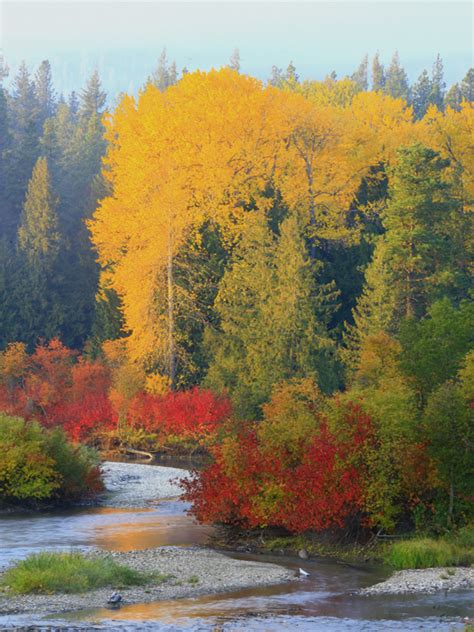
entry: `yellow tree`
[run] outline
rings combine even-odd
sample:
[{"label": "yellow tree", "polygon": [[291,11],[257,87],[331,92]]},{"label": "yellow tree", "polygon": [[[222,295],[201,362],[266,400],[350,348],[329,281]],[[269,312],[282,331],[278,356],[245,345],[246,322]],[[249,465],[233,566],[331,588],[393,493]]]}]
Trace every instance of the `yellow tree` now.
[{"label": "yellow tree", "polygon": [[174,384],[179,353],[175,323],[176,295],[173,265],[175,256],[188,238],[207,220],[225,227],[225,235],[232,239],[237,235],[247,207],[268,203],[261,195],[273,166],[281,137],[278,131],[279,110],[274,105],[278,92],[271,88],[264,89],[260,82],[227,69],[205,73],[199,72],[187,75],[176,85],[162,93],[149,84],[136,101],[126,96],[106,125],[109,147],[104,171],[112,186],[112,194],[101,202],[89,227],[108,282],[121,296],[126,327],[130,332],[128,346],[132,360],[162,365],[170,380]]}]

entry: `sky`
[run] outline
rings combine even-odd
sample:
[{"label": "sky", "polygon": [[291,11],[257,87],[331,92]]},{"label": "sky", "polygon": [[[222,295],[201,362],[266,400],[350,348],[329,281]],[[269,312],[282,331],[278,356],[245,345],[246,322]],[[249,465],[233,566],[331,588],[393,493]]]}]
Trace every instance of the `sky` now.
[{"label": "sky", "polygon": [[51,61],[56,86],[65,93],[80,88],[95,68],[99,70],[105,88],[112,96],[123,91],[136,92],[153,70],[162,49],[166,47],[169,59],[176,60],[178,68],[203,69],[225,65],[236,46],[240,51],[242,71],[264,79],[268,78],[272,66],[285,67],[292,60],[301,78],[321,79],[334,69],[339,76],[350,75],[367,52],[371,58],[377,50],[386,66],[396,49],[411,80],[415,80],[424,67],[430,70],[437,53],[443,57],[447,85],[460,80],[473,63],[473,5],[469,2],[417,1],[412,0],[364,2],[358,0],[298,2],[233,2],[225,0],[218,2],[150,2],[90,1],[27,2],[0,0],[0,47],[13,75],[22,59],[33,69],[45,58]]}]

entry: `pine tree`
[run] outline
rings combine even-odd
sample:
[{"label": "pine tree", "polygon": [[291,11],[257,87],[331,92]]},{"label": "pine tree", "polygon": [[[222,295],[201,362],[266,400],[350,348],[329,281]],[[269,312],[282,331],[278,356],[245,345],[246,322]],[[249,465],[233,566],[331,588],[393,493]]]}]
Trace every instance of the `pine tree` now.
[{"label": "pine tree", "polygon": [[291,89],[294,89],[299,82],[299,76],[296,71],[296,68],[292,61],[290,61],[284,75],[284,81],[285,85]]},{"label": "pine tree", "polygon": [[68,104],[69,110],[71,114],[72,117],[76,117],[78,113],[79,109],[79,99],[76,92],[72,91],[69,97]]},{"label": "pine tree", "polygon": [[103,112],[106,102],[106,93],[102,91],[99,75],[96,69],[80,94],[80,104],[79,113],[82,119],[90,119],[93,115],[100,117]]},{"label": "pine tree", "polygon": [[26,65],[22,63],[14,80],[10,103],[9,119],[12,141],[11,165],[10,176],[7,183],[7,189],[11,205],[11,226],[7,227],[10,235],[13,237],[17,229],[28,181],[39,153],[39,147],[38,136],[39,132],[38,103],[35,96],[34,85],[31,79]]},{"label": "pine tree", "polygon": [[462,92],[460,87],[458,83],[454,83],[451,87],[447,94],[445,99],[445,103],[446,107],[450,107],[458,112],[460,110],[462,99]]},{"label": "pine tree", "polygon": [[346,325],[345,348],[342,352],[346,366],[352,369],[357,367],[365,341],[371,337],[384,334],[395,335],[402,319],[422,317],[431,303],[446,294],[455,293],[456,282],[451,270],[453,260],[456,256],[455,236],[449,234],[449,223],[459,206],[453,194],[452,185],[446,181],[446,170],[449,163],[432,150],[418,144],[398,150],[398,163],[389,170],[389,201],[383,216],[383,224],[386,232],[378,238],[373,258],[366,270],[364,289],[353,312],[354,325]]},{"label": "pine tree", "polygon": [[387,71],[384,89],[385,93],[395,98],[402,98],[407,101],[409,100],[409,88],[408,79],[405,70],[401,67],[398,52],[394,52],[390,66]]},{"label": "pine tree", "polygon": [[351,76],[352,81],[356,84],[358,91],[367,91],[368,87],[368,55],[365,55],[359,66],[355,72]]},{"label": "pine tree", "polygon": [[328,392],[337,385],[333,345],[328,336],[326,328],[334,296],[333,286],[323,285],[317,287],[313,276],[314,266],[306,253],[306,248],[296,216],[292,215],[283,221],[279,239],[272,232],[263,213],[257,213],[249,225],[236,252],[233,264],[224,274],[216,300],[216,306],[221,323],[221,332],[207,340],[213,357],[207,379],[214,388],[228,388],[232,395],[238,412],[242,416],[258,414],[259,406],[268,399],[274,385],[280,381],[294,377],[318,377],[320,386]]},{"label": "pine tree", "polygon": [[170,66],[167,56],[166,48],[164,48],[159,58],[157,66],[151,77],[150,77],[148,81],[157,87],[162,92],[166,90],[169,86],[174,85],[177,81],[177,76],[176,63],[173,61]]},{"label": "pine tree", "polygon": [[237,72],[240,72],[240,56],[239,49],[235,48],[230,58],[229,67],[233,70]]},{"label": "pine tree", "polygon": [[379,53],[377,52],[373,59],[372,66],[372,90],[376,92],[384,90],[386,80],[385,79],[385,73],[384,68],[380,61],[379,57]]},{"label": "pine tree", "polygon": [[436,289],[442,281],[446,265],[449,260],[450,242],[443,233],[443,224],[457,206],[451,185],[445,179],[445,172],[450,162],[442,159],[438,153],[419,144],[400,149],[398,163],[390,171],[390,200],[384,216],[384,225],[387,231],[385,241],[393,284],[397,292],[397,309],[399,318],[421,317],[436,293]]},{"label": "pine tree", "polygon": [[432,92],[432,83],[429,77],[428,73],[425,68],[420,75],[416,83],[414,84],[412,92],[412,101],[415,119],[419,120],[424,116],[431,102]]},{"label": "pine tree", "polygon": [[18,246],[19,264],[21,271],[21,282],[16,289],[18,305],[18,317],[21,335],[19,339],[33,348],[39,338],[51,339],[62,334],[61,328],[64,322],[64,305],[60,296],[61,275],[59,255],[61,243],[56,212],[58,201],[52,190],[47,161],[45,158],[39,158],[35,166],[28,186],[21,223],[18,232]]},{"label": "pine tree", "polygon": [[47,118],[49,118],[54,115],[56,104],[56,97],[52,80],[51,66],[48,60],[43,60],[36,73],[34,81],[34,90],[39,112],[39,124],[42,126]]},{"label": "pine tree", "polygon": [[438,54],[433,66],[431,84],[430,103],[436,106],[441,112],[444,108],[444,102],[446,89],[446,85],[444,81],[444,75],[442,59],[439,54]]},{"label": "pine tree", "polygon": [[472,103],[474,100],[474,68],[470,68],[467,72],[461,83],[460,87],[462,99]]},{"label": "pine tree", "polygon": [[271,76],[270,77],[268,81],[269,85],[270,85],[274,87],[281,87],[281,86],[283,82],[283,73],[282,69],[277,67],[278,66],[272,66]]},{"label": "pine tree", "polygon": [[47,160],[43,158],[39,158],[34,168],[28,187],[20,226],[18,232],[18,247],[24,254],[31,268],[39,270],[50,270],[59,252],[59,244],[60,238],[58,230],[58,221],[56,211],[59,200],[53,195]]}]

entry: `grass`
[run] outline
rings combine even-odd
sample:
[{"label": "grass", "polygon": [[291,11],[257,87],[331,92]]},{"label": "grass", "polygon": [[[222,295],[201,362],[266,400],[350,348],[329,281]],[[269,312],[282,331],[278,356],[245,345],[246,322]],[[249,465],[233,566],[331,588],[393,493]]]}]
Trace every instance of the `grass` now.
[{"label": "grass", "polygon": [[2,579],[2,584],[15,594],[79,593],[103,587],[121,588],[134,585],[143,585],[151,582],[158,583],[165,580],[166,576],[154,574],[146,574],[117,563],[111,558],[88,558],[81,554],[75,552],[65,553],[41,552],[32,554],[12,567],[8,569]]},{"label": "grass", "polygon": [[189,584],[193,585],[197,585],[199,582],[200,581],[198,576],[194,575],[190,577],[189,577],[187,581]]},{"label": "grass", "polygon": [[466,527],[455,534],[436,539],[427,537],[397,542],[392,544],[386,548],[384,558],[386,562],[396,569],[415,569],[435,567],[468,566],[474,564],[474,527]]}]

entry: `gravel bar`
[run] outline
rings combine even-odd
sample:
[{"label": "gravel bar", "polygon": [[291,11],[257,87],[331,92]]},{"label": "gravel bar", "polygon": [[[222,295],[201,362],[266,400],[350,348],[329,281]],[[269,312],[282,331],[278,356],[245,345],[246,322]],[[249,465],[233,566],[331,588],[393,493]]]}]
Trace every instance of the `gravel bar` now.
[{"label": "gravel bar", "polygon": [[131,463],[111,462],[103,462],[102,467],[104,481],[107,492],[103,499],[102,504],[109,507],[126,508],[140,508],[148,506],[162,499],[177,497],[182,493],[177,480],[184,478],[190,473],[183,469]]},{"label": "gravel bar", "polygon": [[474,568],[460,567],[452,567],[444,568],[434,568],[411,570],[404,570],[396,572],[388,579],[373,586],[360,590],[358,594],[367,595],[398,594],[434,593],[441,591],[448,591],[470,589],[474,588]]},{"label": "gravel bar", "polygon": [[[125,552],[112,552],[94,551],[87,555],[100,557],[110,555],[118,562],[144,572],[156,572],[170,576],[163,583],[156,585],[152,584],[120,589],[124,604],[141,603],[214,594],[246,588],[286,582],[296,579],[295,571],[274,564],[237,560],[211,550],[194,547],[187,548],[169,547],[162,547],[153,549]],[[14,596],[0,593],[0,615],[26,614],[53,615],[83,609],[104,607],[112,591],[111,587],[80,594],[31,595]]]}]

